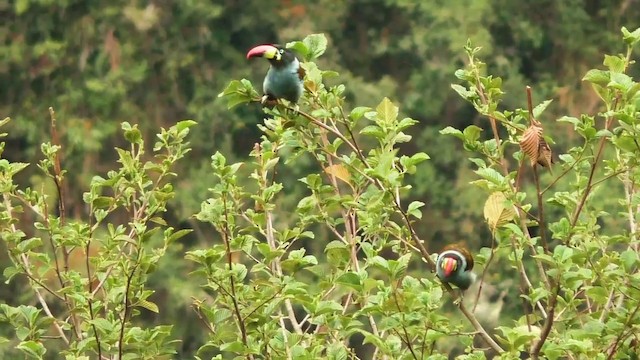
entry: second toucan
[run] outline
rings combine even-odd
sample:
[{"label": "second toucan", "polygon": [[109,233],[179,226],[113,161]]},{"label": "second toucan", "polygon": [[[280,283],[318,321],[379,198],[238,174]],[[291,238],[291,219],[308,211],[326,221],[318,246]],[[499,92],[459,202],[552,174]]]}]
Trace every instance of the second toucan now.
[{"label": "second toucan", "polygon": [[262,100],[263,104],[267,102],[273,102],[279,99],[285,99],[296,104],[303,92],[303,80],[305,73],[301,66],[299,61],[292,51],[277,45],[267,44],[253,47],[246,55],[247,59],[255,57],[262,57],[268,59],[271,65],[263,82],[263,89],[264,95]]},{"label": "second toucan", "polygon": [[463,290],[467,290],[476,279],[476,274],[472,272],[474,261],[472,256],[468,249],[463,246],[456,244],[447,245],[438,256],[436,263],[436,272],[438,277],[443,281],[454,285]]}]

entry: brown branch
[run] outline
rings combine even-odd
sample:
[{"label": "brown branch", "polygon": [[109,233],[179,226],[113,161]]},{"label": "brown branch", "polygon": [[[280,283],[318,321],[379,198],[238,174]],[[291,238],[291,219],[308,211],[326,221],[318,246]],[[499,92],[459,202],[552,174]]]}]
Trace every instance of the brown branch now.
[{"label": "brown branch", "polygon": [[[397,288],[392,288],[391,292],[393,296],[394,302],[398,311],[402,318],[403,322],[401,322],[401,326],[404,334],[404,338],[398,333],[400,338],[405,344],[411,353],[414,359],[418,359],[416,354],[411,343],[409,335],[406,328],[404,324],[405,320],[405,314],[401,308],[398,300],[397,293]],[[397,287],[397,280],[396,285]]]},{"label": "brown branch", "polygon": [[547,240],[546,227],[546,223],[544,217],[544,209],[543,196],[541,190],[540,181],[536,162],[532,166],[534,176],[534,180],[536,188],[536,194],[538,209],[538,223],[540,236],[544,252],[549,254],[549,249]]},{"label": "brown branch", "polygon": [[124,343],[123,344],[124,337],[124,331],[128,314],[129,316],[130,303],[129,294],[131,286],[131,283],[139,262],[136,262],[127,278],[125,290],[124,305],[123,315],[121,321],[121,325],[119,337],[118,347],[119,359],[123,359]]},{"label": "brown branch", "polygon": [[[266,228],[264,234],[270,249],[273,251],[277,250],[273,221],[273,216],[271,211],[265,208],[264,210],[266,223]],[[262,157],[262,150],[259,143],[255,143],[254,148],[257,159],[260,163],[261,167],[260,169],[261,173],[259,184],[262,188],[266,188],[268,185],[268,173],[265,169]],[[284,302],[287,312],[289,321],[297,334],[301,334],[303,333],[302,329],[295,316],[295,313],[290,299],[286,298]],[[282,278],[283,274],[280,261],[280,257],[276,257],[272,262],[272,271],[280,278]],[[272,181],[275,180],[275,170],[272,175]],[[277,151],[277,143],[274,147],[274,152]],[[226,214],[226,206],[225,208],[225,216]]]},{"label": "brown branch", "polygon": [[[53,178],[58,194],[58,207],[60,219],[60,224],[64,225],[66,220],[65,207],[65,193],[63,183],[63,179],[61,167],[61,157],[60,152],[62,151],[62,147],[57,130],[55,113],[53,108],[49,107],[51,126],[51,132],[53,145],[58,147],[58,148],[54,155],[54,171]],[[69,270],[69,253],[63,244],[62,248],[64,260],[65,272]]]},{"label": "brown branch", "polygon": [[92,321],[91,325],[95,336],[97,348],[98,357],[102,360],[102,353],[101,344],[98,332],[96,327],[93,321],[95,317],[93,306],[93,296],[91,295],[93,292],[93,282],[91,273],[90,260],[90,250],[91,240],[93,237],[93,216],[94,212],[93,205],[91,205],[89,220],[89,227],[90,231],[89,236],[87,243],[85,253],[86,251],[85,264],[87,273],[88,285],[88,290],[89,296],[87,296],[87,301],[89,312],[90,318]]},{"label": "brown branch", "polygon": [[552,328],[554,321],[554,315],[556,307],[558,295],[560,290],[560,283],[559,279],[556,279],[555,287],[550,300],[549,300],[547,309],[548,315],[541,331],[540,338],[532,347],[531,356],[533,360],[538,360],[540,351],[548,336]]},{"label": "brown branch", "polygon": [[245,347],[248,347],[246,328],[240,311],[235,288],[235,281],[232,272],[233,260],[230,245],[230,234],[228,214],[228,210],[226,198],[223,193],[222,200],[223,200],[224,218],[224,222],[223,239],[226,250],[227,262],[230,274],[229,276],[230,284],[231,299],[233,304],[235,315],[237,319],[238,326],[241,333],[242,340]]},{"label": "brown branch", "polygon": [[620,333],[616,338],[613,344],[610,346],[611,350],[610,350],[608,355],[607,360],[611,360],[615,354],[618,348],[620,341],[621,341],[624,334],[629,326],[630,326],[633,319],[640,308],[640,301],[636,306],[634,310],[629,316],[626,321],[624,326]]},{"label": "brown branch", "polygon": [[[35,294],[37,299],[44,311],[47,316],[53,319],[53,325],[56,330],[67,346],[71,343],[65,334],[63,328],[58,324],[58,320],[52,313],[46,301],[38,288],[34,286],[31,286]],[[10,218],[13,218],[13,210],[8,193],[3,193],[3,199],[5,208]],[[23,263],[27,272],[30,276],[29,277],[31,280],[33,277],[29,270],[29,261],[28,257],[24,254],[20,254],[20,259]],[[17,228],[13,222],[10,222],[10,229],[15,233],[17,232]]]},{"label": "brown branch", "polygon": [[545,193],[554,185],[570,171],[581,161],[584,154],[586,150],[586,143],[584,147],[583,147],[581,152],[576,160],[568,167],[559,174],[542,192],[543,195]]},{"label": "brown branch", "polygon": [[[58,194],[58,207],[60,226],[66,225],[65,190],[64,177],[62,173],[61,162],[61,158],[62,146],[57,129],[57,121],[53,107],[49,107],[52,141],[53,145],[58,147],[54,155],[53,173],[52,175]],[[75,307],[72,299],[69,299],[65,292],[64,296],[66,305],[70,313],[73,326],[76,335],[79,340],[83,339],[80,327],[80,323],[74,311]],[[64,244],[60,244],[60,249],[62,250],[64,269],[65,274],[69,271],[69,260],[70,252]],[[57,263],[57,256],[55,256],[56,260],[56,270],[62,287],[66,286],[64,282]],[[48,214],[45,214],[50,237],[52,237],[51,228],[48,221]],[[54,247],[52,250],[56,252],[58,248]]]},{"label": "brown branch", "polygon": [[[572,217],[571,224],[571,228],[575,227],[579,216],[594,185],[592,184],[595,173],[601,156],[603,152],[604,146],[606,141],[606,137],[602,136],[599,143],[595,158],[591,165],[591,169],[590,170],[586,187],[580,200]],[[614,118],[613,116],[609,116],[606,120],[605,126],[605,130],[608,130],[612,123]],[[613,107],[614,111],[617,106],[619,97],[618,96],[614,101]]]},{"label": "brown branch", "polygon": [[482,274],[480,278],[479,286],[476,295],[472,311],[475,315],[476,310],[483,287],[485,277],[488,271],[490,265],[494,257],[495,253],[495,236],[492,236],[491,251],[490,255],[485,264],[484,267]]},{"label": "brown branch", "polygon": [[[209,330],[212,334],[215,332],[213,328],[209,322],[203,317],[199,309],[200,309],[200,305],[202,302],[192,297],[193,302],[194,300],[194,304],[192,304],[192,308],[194,311],[196,315],[204,324]],[[197,305],[195,302],[198,302]]]}]

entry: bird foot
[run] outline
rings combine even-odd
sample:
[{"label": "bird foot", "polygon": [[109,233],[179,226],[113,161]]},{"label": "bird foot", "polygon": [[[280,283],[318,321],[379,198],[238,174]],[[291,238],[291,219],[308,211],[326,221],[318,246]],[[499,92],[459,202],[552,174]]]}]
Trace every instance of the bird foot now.
[{"label": "bird foot", "polygon": [[455,300],[454,298],[453,304],[459,308],[463,300],[463,296],[461,292]]},{"label": "bird foot", "polygon": [[261,101],[262,106],[271,109],[273,109],[278,103],[277,99],[275,99],[266,94],[262,96]]}]

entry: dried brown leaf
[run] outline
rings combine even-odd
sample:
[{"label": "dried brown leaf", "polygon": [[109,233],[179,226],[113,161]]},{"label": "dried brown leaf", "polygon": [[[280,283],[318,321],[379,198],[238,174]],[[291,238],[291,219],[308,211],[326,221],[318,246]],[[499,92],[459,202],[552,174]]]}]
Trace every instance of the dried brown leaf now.
[{"label": "dried brown leaf", "polygon": [[523,134],[521,139],[519,143],[522,151],[531,159],[532,167],[536,162],[539,155],[540,141],[542,138],[542,127],[532,124]]},{"label": "dried brown leaf", "polygon": [[487,199],[484,206],[484,217],[492,232],[493,232],[499,227],[509,222],[515,218],[516,213],[513,206],[507,206],[506,197],[503,192],[494,192]]},{"label": "dried brown leaf", "polygon": [[344,165],[340,164],[335,164],[325,168],[324,170],[328,175],[333,176],[348,184],[350,184],[350,180],[351,180],[350,174]]},{"label": "dried brown leaf", "polygon": [[554,162],[552,156],[552,152],[550,147],[542,137],[539,144],[537,163],[541,166],[549,168],[550,172],[552,168],[551,166]]}]

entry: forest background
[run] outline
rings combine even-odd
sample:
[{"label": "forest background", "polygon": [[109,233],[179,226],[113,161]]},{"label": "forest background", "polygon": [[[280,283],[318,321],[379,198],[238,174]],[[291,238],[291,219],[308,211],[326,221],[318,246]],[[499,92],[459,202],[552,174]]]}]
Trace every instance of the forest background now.
[{"label": "forest background", "polygon": [[[556,118],[596,112],[601,105],[599,96],[581,80],[587,70],[602,65],[603,54],[624,52],[619,29],[625,25],[632,29],[640,16],[640,4],[633,0],[512,1],[508,0],[426,1],[393,0],[317,1],[116,1],[16,0],[0,4],[0,115],[13,118],[3,131],[9,133],[4,156],[10,161],[36,164],[42,157],[40,143],[51,138],[49,106],[55,109],[66,178],[66,210],[69,217],[81,217],[88,210],[81,196],[95,174],[104,174],[115,166],[118,154],[112,149],[127,144],[120,134],[121,122],[137,123],[143,137],[152,139],[161,127],[168,128],[181,119],[194,119],[199,125],[189,136],[192,149],[186,161],[176,164],[175,198],[170,202],[164,219],[174,228],[195,230],[170,247],[148,279],[148,287],[156,292],[150,298],[162,311],[142,313],[143,324],[173,324],[172,338],[183,340],[176,346],[177,358],[191,358],[206,341],[208,335],[192,306],[193,298],[203,298],[202,284],[190,275],[198,266],[184,259],[186,251],[203,248],[222,240],[210,227],[194,218],[215,179],[210,167],[212,153],[222,152],[230,163],[245,160],[262,134],[257,126],[265,117],[257,103],[230,108],[218,95],[232,79],[249,78],[259,90],[268,63],[245,60],[246,50],[260,43],[287,43],[313,33],[324,33],[329,40],[327,51],[317,62],[320,67],[337,71],[346,87],[347,106],[375,106],[386,96],[401,108],[401,114],[420,121],[408,131],[414,139],[401,147],[401,153],[427,152],[431,156],[409,180],[413,188],[405,201],[424,201],[422,219],[413,225],[432,253],[451,242],[464,241],[473,252],[492,244],[492,235],[482,216],[486,195],[468,185],[476,176],[466,154],[455,139],[438,133],[448,125],[461,130],[472,123],[488,130],[488,122],[452,90],[449,84],[459,82],[453,73],[468,62],[463,48],[468,39],[482,50],[479,55],[487,64],[487,72],[503,78],[504,108],[526,108],[525,85],[532,86],[534,100],[554,99],[544,114],[545,131],[555,137],[554,151],[561,153],[580,142],[572,128],[555,123]],[[491,299],[504,315],[522,310],[509,271],[489,277],[497,295]],[[292,184],[277,201],[282,208],[295,206],[306,188],[294,185],[301,176],[319,170],[313,161],[277,174],[283,184]],[[26,278],[17,277],[0,287],[0,299],[9,305],[36,304]],[[56,186],[33,165],[18,174],[15,182],[37,189]],[[317,231],[314,241],[305,242],[308,253],[321,254],[331,235],[326,229]],[[596,201],[605,209],[623,192],[621,188],[599,195]],[[625,220],[613,216],[598,220],[606,227],[622,226]],[[0,244],[0,268],[11,266],[4,242]],[[0,328],[1,335],[11,337],[12,329],[6,325]],[[637,78],[640,72],[636,65],[628,75]],[[12,354],[11,344],[4,344],[5,355]],[[25,214],[24,222],[35,221]]]}]

